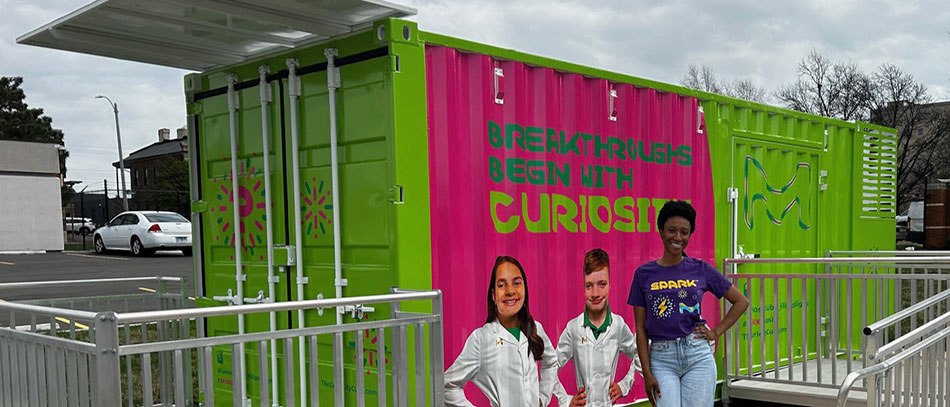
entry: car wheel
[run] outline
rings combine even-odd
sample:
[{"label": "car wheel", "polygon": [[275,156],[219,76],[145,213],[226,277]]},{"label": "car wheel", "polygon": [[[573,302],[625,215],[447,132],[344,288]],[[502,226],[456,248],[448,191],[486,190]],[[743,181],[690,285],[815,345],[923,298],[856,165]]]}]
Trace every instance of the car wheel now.
[{"label": "car wheel", "polygon": [[184,256],[191,256],[193,255],[193,251],[192,248],[188,247],[190,248],[182,248],[182,250],[181,250]]},{"label": "car wheel", "polygon": [[99,254],[104,254],[108,251],[107,250],[101,237],[97,235],[94,239],[94,248],[96,253]]},{"label": "car wheel", "polygon": [[138,256],[145,256],[150,255],[152,251],[144,247],[138,237],[133,237],[131,241],[130,247],[133,255]]}]

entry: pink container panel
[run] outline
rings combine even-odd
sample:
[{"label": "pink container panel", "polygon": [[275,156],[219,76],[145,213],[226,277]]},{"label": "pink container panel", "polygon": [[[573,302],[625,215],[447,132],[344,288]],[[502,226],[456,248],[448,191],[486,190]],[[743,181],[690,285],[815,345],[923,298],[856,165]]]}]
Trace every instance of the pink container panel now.
[{"label": "pink container panel", "polygon": [[[471,331],[485,323],[490,269],[497,255],[512,255],[521,261],[527,274],[530,310],[555,344],[568,321],[584,311],[583,258],[586,251],[598,247],[607,250],[611,258],[611,309],[634,327],[632,308],[625,303],[636,266],[662,255],[662,247],[655,225],[658,209],[668,199],[690,200],[698,212],[697,229],[689,244],[688,254],[714,264],[714,217],[711,166],[703,119],[695,98],[509,61],[498,61],[487,55],[461,52],[452,48],[432,46],[427,51],[433,285],[444,292],[446,368],[454,361]],[[702,305],[704,317],[713,327],[720,320],[718,302],[708,294]],[[573,366],[568,364],[559,375],[569,393],[575,389]],[[478,389],[471,385],[465,390],[475,405],[488,405]],[[645,397],[639,376],[635,388],[624,402]],[[617,378],[625,373],[630,360],[622,355]]]}]

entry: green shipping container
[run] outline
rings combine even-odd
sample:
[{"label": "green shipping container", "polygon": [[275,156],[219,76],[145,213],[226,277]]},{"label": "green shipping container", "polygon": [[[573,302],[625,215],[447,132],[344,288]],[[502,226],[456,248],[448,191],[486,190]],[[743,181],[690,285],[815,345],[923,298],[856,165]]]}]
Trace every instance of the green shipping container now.
[{"label": "green shipping container", "polygon": [[[553,340],[583,308],[581,268],[584,251],[597,246],[611,254],[612,310],[633,319],[625,300],[635,267],[662,254],[655,224],[657,209],[670,199],[690,200],[700,215],[688,253],[718,266],[739,252],[767,257],[820,257],[830,250],[891,250],[895,247],[896,131],[864,123],[839,121],[421,31],[413,21],[384,17],[348,24],[354,31],[281,50],[256,50],[237,62],[226,53],[149,55],[148,50],[112,52],[111,56],[203,71],[185,77],[191,166],[197,295],[203,305],[218,305],[244,297],[279,301],[380,294],[394,287],[443,290],[445,368],[455,359],[469,333],[484,322],[484,290],[495,255],[517,256],[531,278],[533,312]],[[382,307],[362,315],[312,311],[211,320],[205,328],[210,336],[369,320],[390,312]],[[299,382],[297,362],[318,363],[320,401],[333,405],[332,340],[320,338],[319,360],[278,355],[280,387]],[[224,406],[232,401],[231,349],[215,349],[215,399]],[[744,317],[736,326],[746,342],[796,329],[786,320],[748,321]],[[740,288],[748,293],[779,291],[778,308],[815,301],[813,288],[773,286]],[[365,334],[364,361],[372,378],[379,359],[392,358],[391,348],[377,349],[374,334]],[[711,324],[720,320],[719,302],[707,297],[692,304]],[[260,375],[250,363],[246,380],[249,399],[258,404]],[[802,273],[785,265],[743,269],[758,273]],[[312,16],[281,16],[274,24],[299,25]],[[346,336],[342,344],[346,360],[353,360],[355,338]],[[376,405],[375,380],[367,380],[367,404]],[[644,397],[640,380],[625,402]],[[346,386],[346,404],[355,404],[354,387]],[[257,360],[258,348],[247,346],[246,359]],[[567,368],[561,378],[568,389],[574,384]],[[248,16],[240,7],[219,13]],[[346,383],[353,383],[354,366],[348,364]],[[484,403],[475,390],[471,400]]]}]

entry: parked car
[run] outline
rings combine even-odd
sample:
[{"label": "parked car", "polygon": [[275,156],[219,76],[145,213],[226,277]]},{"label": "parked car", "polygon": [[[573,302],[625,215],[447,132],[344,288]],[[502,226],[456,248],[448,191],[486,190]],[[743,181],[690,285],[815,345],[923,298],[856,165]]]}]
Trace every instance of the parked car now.
[{"label": "parked car", "polygon": [[95,231],[94,240],[94,246],[97,253],[104,253],[109,250],[130,250],[134,255],[141,256],[149,255],[158,250],[181,250],[184,255],[188,256],[192,254],[192,231],[190,221],[179,214],[173,212],[153,211],[131,211],[120,213],[105,225]]},{"label": "parked car", "polygon": [[896,217],[897,225],[897,236],[901,241],[901,232],[904,231],[904,239],[918,243],[923,243],[924,231],[924,201],[912,201],[904,212]]},{"label": "parked car", "polygon": [[908,236],[908,231],[907,216],[899,215],[896,218],[896,241],[903,241],[907,240]]},{"label": "parked car", "polygon": [[65,230],[70,233],[78,233],[82,235],[86,235],[90,233],[96,229],[96,225],[92,221],[90,218],[73,217],[67,217],[64,221],[65,226]]}]

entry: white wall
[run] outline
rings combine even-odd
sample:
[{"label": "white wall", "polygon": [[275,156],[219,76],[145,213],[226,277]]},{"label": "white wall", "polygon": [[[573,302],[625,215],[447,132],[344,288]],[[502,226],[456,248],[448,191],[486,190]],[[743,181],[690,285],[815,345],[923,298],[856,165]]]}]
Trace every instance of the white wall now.
[{"label": "white wall", "polygon": [[58,175],[60,170],[59,166],[58,151],[55,145],[46,143],[41,143],[5,140],[0,140],[0,171],[4,172],[27,173]]},{"label": "white wall", "polygon": [[58,179],[44,176],[0,175],[0,252],[38,251],[63,250],[64,246],[63,235],[61,193]]},{"label": "white wall", "polygon": [[56,146],[49,144],[0,140],[0,252],[45,251],[55,251],[64,249],[63,220],[59,171],[58,154]]}]

